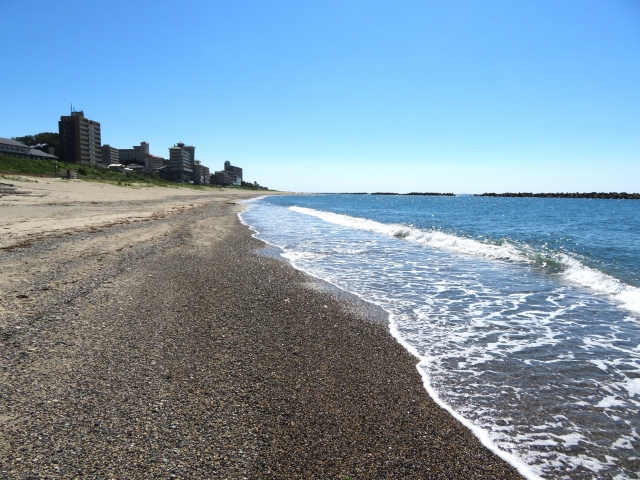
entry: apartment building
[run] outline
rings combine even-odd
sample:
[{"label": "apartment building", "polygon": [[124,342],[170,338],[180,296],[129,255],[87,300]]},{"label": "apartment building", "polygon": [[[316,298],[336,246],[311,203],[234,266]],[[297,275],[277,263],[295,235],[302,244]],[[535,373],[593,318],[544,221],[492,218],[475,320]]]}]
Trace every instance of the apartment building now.
[{"label": "apartment building", "polygon": [[149,155],[149,143],[144,141],[138,146],[134,146],[129,149],[119,149],[119,163],[126,165],[135,164],[145,166],[145,155]]},{"label": "apartment building", "polygon": [[89,119],[85,118],[83,111],[71,111],[71,115],[67,116],[61,116],[59,123],[60,146],[59,151],[60,160],[71,162],[90,164],[93,165],[102,163],[102,155],[100,123]]},{"label": "apartment building", "polygon": [[162,157],[150,154],[150,147],[148,142],[144,141],[138,146],[134,146],[129,149],[119,149],[119,163],[127,166],[136,165],[142,166],[144,171],[149,173],[156,172],[164,166],[165,159]]},{"label": "apartment building", "polygon": [[205,185],[210,183],[210,171],[208,167],[201,165],[200,161],[196,160],[194,166],[194,184],[201,184]]},{"label": "apartment building", "polygon": [[186,146],[184,143],[180,142],[168,149],[170,153],[168,174],[173,181],[194,182],[195,158],[195,147],[191,146]]},{"label": "apartment building", "polygon": [[240,186],[242,183],[242,178],[243,172],[242,168],[231,165],[229,161],[224,161],[224,169],[221,171],[216,171],[211,177],[211,182],[218,185],[228,186],[229,185],[235,185]]},{"label": "apartment building", "polygon": [[211,182],[215,185],[227,186],[235,184],[235,177],[229,172],[223,170],[221,171],[216,171],[211,177]]},{"label": "apartment building", "polygon": [[242,168],[231,165],[229,161],[224,161],[224,171],[228,172],[234,179],[232,183],[236,185],[241,185],[243,178],[243,173]]},{"label": "apartment building", "polygon": [[101,147],[102,159],[102,164],[107,166],[114,164],[120,164],[119,155],[119,149],[112,147],[106,144]]},{"label": "apartment building", "polygon": [[145,171],[151,173],[156,172],[161,169],[164,165],[165,159],[162,157],[150,154],[146,154],[144,158],[144,163]]}]

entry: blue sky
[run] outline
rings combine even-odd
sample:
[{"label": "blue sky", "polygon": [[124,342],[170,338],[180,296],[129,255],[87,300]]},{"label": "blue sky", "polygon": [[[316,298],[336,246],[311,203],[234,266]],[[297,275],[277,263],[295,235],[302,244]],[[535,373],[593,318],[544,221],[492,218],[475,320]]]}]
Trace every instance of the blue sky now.
[{"label": "blue sky", "polygon": [[274,188],[298,191],[443,191],[461,193],[517,191],[640,191],[640,3],[634,0],[512,1],[412,1],[344,0],[252,1],[234,0],[74,1],[0,0],[0,51],[2,55],[0,136],[9,137],[56,130],[59,117],[69,111],[70,104],[101,124],[103,142],[124,149],[148,140],[153,154],[168,156],[168,148],[179,140],[196,146],[196,157],[213,169],[220,169],[225,159],[244,168],[245,178]]}]

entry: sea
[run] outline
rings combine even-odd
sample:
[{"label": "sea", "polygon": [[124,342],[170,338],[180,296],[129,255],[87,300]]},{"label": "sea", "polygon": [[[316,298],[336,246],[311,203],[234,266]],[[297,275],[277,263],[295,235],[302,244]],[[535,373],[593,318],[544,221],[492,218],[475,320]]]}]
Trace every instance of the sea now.
[{"label": "sea", "polygon": [[453,196],[363,195],[322,194],[273,196],[252,200],[239,218],[254,230],[256,237],[276,247],[293,266],[388,311],[390,333],[414,355],[427,393],[473,432],[487,446],[529,478],[570,479],[640,479],[640,201],[592,199]]}]

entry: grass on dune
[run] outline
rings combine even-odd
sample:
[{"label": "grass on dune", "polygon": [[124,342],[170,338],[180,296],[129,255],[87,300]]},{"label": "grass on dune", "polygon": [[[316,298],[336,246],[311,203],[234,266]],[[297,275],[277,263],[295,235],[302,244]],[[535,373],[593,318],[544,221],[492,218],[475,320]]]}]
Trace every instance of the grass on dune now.
[{"label": "grass on dune", "polygon": [[[69,169],[77,171],[79,180],[108,182],[121,186],[135,187],[154,186],[199,189],[197,190],[215,188],[208,185],[177,184],[163,179],[156,175],[147,175],[129,172],[124,173],[99,167],[57,161],[57,173],[62,169]],[[0,155],[0,172],[12,174],[45,175],[53,176],[56,170],[55,161],[16,158]]]}]

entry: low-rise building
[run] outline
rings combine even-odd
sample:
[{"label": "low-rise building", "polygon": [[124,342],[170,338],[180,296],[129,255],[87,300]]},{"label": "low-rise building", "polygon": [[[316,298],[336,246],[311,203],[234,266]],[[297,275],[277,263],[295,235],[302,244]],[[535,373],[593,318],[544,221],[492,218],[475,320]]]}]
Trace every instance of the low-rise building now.
[{"label": "low-rise building", "polygon": [[130,164],[125,166],[124,171],[127,172],[143,173],[145,168],[144,166],[136,164]]},{"label": "low-rise building", "polygon": [[12,139],[4,138],[0,138],[0,154],[12,157],[23,158],[30,158],[30,152],[31,148],[23,143]]},{"label": "low-rise building", "polygon": [[38,160],[59,160],[57,159],[59,158],[52,154],[44,152],[38,149],[32,148],[30,148],[30,158]]},{"label": "low-rise building", "polygon": [[24,158],[40,160],[59,160],[56,156],[31,147],[23,143],[16,140],[5,138],[0,138],[0,154],[17,158]]}]

